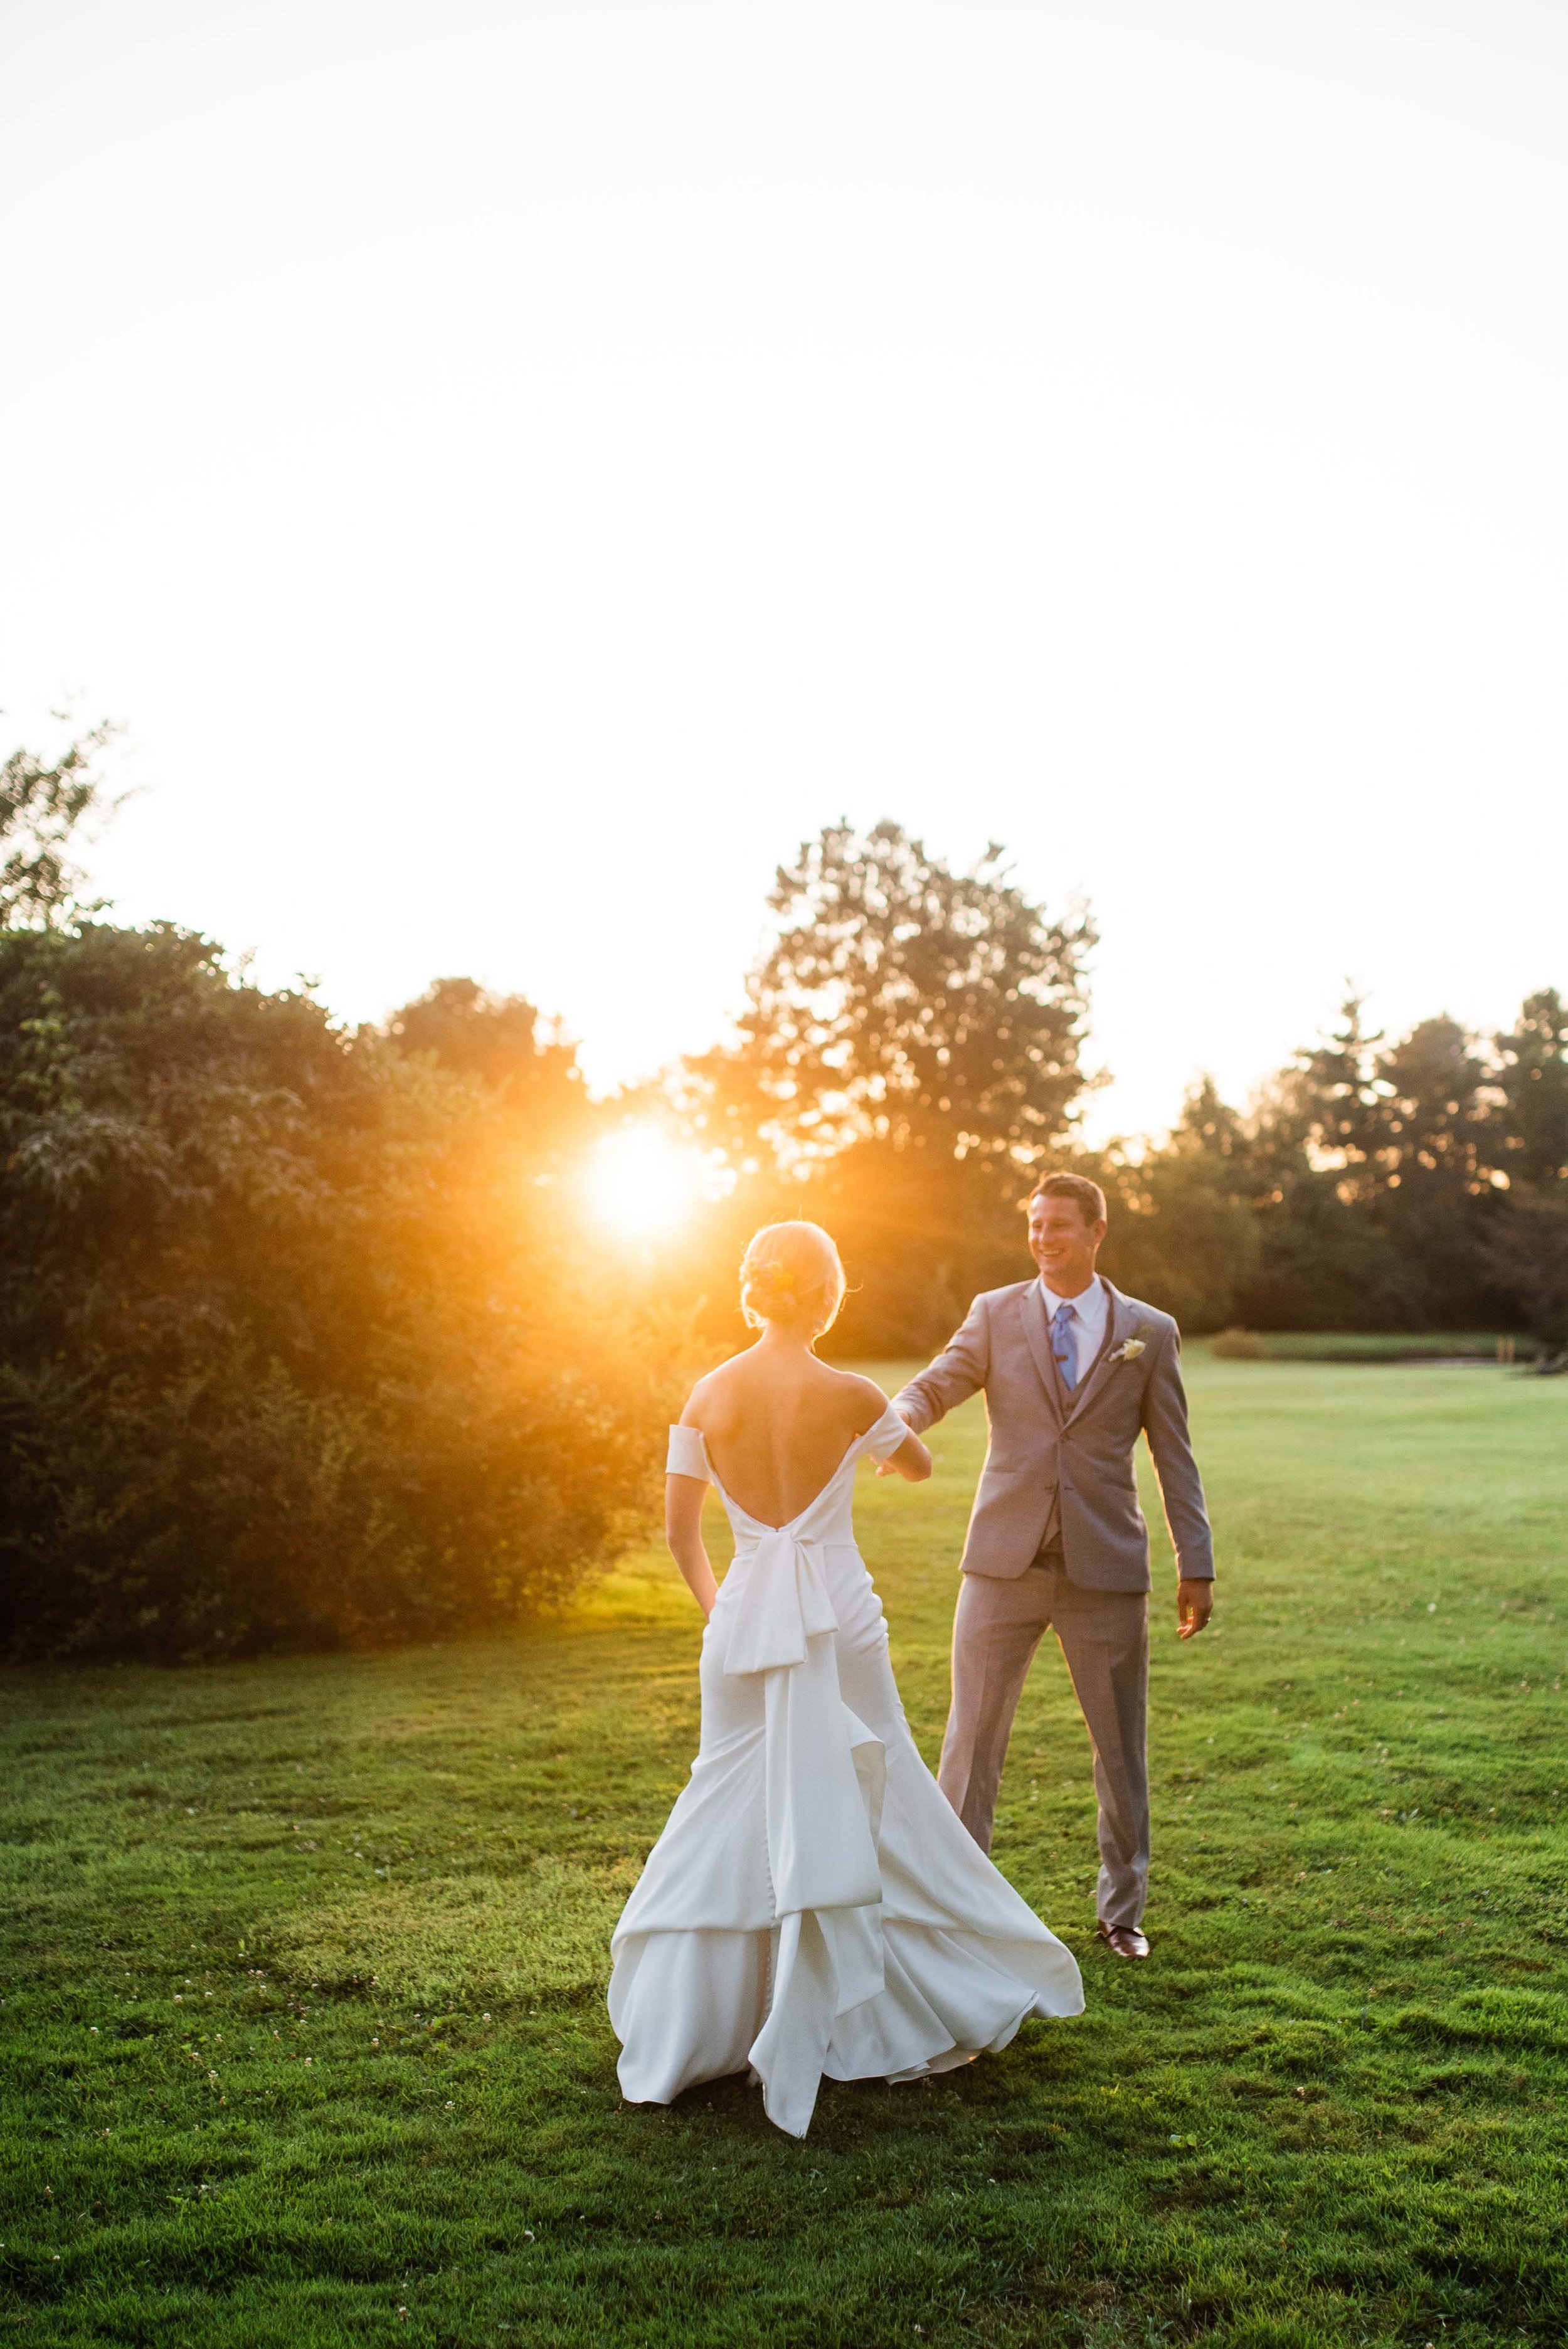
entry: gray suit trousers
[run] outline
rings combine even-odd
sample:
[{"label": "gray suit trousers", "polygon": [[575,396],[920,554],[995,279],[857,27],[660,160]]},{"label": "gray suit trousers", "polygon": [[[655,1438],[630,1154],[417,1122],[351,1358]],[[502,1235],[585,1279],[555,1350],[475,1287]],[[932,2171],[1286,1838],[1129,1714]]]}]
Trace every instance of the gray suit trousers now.
[{"label": "gray suit trousers", "polygon": [[939,1768],[940,1786],[977,1843],[989,1851],[999,1782],[1018,1698],[1039,1640],[1048,1627],[1057,1634],[1091,1740],[1099,1816],[1098,1915],[1106,1927],[1137,1927],[1144,1909],[1150,1862],[1150,1815],[1147,1759],[1148,1593],[1083,1588],[1070,1581],[1057,1555],[1047,1551],[1021,1575],[1007,1578],[965,1574],[954,1624],[952,1674],[953,1698]]}]

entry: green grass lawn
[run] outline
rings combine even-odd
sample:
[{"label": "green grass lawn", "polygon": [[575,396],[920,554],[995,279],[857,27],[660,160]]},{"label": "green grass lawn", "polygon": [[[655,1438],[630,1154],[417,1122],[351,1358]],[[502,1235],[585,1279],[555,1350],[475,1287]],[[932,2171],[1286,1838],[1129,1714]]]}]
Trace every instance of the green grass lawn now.
[{"label": "green grass lawn", "polygon": [[[756,2092],[728,2081],[664,2111],[622,2106],[603,1998],[609,1929],[695,1750],[698,1619],[665,1564],[638,1559],[571,1622],[537,1640],[181,1671],[11,1672],[3,1692],[0,2328],[26,2343],[843,2344],[1264,2344],[1561,2343],[1568,2333],[1568,1949],[1563,1705],[1568,1385],[1476,1370],[1212,1362],[1193,1349],[1191,1381],[1223,1577],[1214,1631],[1179,1648],[1162,1555],[1152,1697],[1155,1867],[1149,1966],[1119,1966],[1094,1944],[1092,1800],[1085,1741],[1054,1642],[1038,1661],[1014,1735],[995,1857],[1084,1963],[1088,2013],[1025,2030],[1005,2054],[920,2086],[827,2085],[803,2145],[768,2127]],[[984,1431],[973,1405],[936,1432],[938,1478],[923,1489],[862,1481],[859,1506],[915,1733],[934,1760],[944,1716],[954,1563]]]}]

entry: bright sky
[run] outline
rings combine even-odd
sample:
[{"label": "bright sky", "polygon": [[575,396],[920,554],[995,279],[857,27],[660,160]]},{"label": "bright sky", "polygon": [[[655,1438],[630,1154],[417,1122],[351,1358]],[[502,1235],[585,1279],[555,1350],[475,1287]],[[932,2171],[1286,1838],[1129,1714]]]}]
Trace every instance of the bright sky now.
[{"label": "bright sky", "polygon": [[562,1013],[602,1084],[709,1042],[738,999],[773,865],[825,821],[894,815],[959,863],[1002,839],[1025,885],[1057,907],[1081,889],[1096,909],[1095,1050],[1114,1074],[1097,1129],[1159,1126],[1201,1065],[1238,1094],[1313,1032],[1353,973],[1390,1027],[1439,1009],[1491,1028],[1537,985],[1567,985],[1568,641],[1568,15],[1555,0],[6,0],[0,19],[5,364],[0,390],[0,700],[15,739],[61,697],[129,720],[140,794],[98,852],[98,877],[129,918],[169,915],[256,953],[263,978],[309,972],[345,1014],[371,1015],[459,970]]}]

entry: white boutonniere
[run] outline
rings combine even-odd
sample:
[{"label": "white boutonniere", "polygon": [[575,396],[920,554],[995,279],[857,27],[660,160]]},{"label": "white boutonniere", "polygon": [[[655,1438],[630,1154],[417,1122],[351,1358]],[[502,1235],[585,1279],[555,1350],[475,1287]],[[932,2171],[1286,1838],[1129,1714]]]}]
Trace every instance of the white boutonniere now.
[{"label": "white boutonniere", "polygon": [[1146,1349],[1146,1341],[1140,1338],[1132,1338],[1125,1341],[1112,1352],[1109,1359],[1113,1361],[1135,1361]]}]

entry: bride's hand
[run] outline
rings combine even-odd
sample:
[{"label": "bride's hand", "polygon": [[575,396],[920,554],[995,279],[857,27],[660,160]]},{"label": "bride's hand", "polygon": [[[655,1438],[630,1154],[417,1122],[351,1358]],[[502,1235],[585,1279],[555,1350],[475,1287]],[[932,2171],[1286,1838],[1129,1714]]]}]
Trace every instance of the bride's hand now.
[{"label": "bride's hand", "polygon": [[917,1434],[912,1430],[907,1432],[896,1450],[877,1464],[875,1473],[879,1476],[897,1475],[911,1482],[923,1482],[932,1475],[934,1464],[931,1454]]}]

